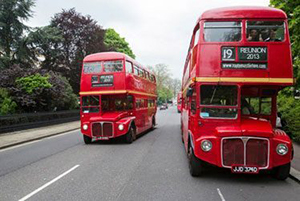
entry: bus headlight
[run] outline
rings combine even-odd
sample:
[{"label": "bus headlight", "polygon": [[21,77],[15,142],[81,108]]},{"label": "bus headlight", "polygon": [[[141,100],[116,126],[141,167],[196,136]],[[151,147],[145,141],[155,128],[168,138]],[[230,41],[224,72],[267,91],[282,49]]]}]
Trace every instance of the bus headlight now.
[{"label": "bus headlight", "polygon": [[288,147],[284,144],[278,144],[277,147],[276,152],[277,150],[277,154],[282,155],[282,156],[288,153]]},{"label": "bus headlight", "polygon": [[83,130],[87,130],[88,129],[88,125],[86,124],[85,124],[82,126]]},{"label": "bus headlight", "polygon": [[124,125],[122,124],[121,123],[118,127],[118,128],[120,131],[124,130]]},{"label": "bus headlight", "polygon": [[206,152],[210,151],[212,149],[212,145],[211,141],[207,140],[203,140],[201,143],[201,149]]}]

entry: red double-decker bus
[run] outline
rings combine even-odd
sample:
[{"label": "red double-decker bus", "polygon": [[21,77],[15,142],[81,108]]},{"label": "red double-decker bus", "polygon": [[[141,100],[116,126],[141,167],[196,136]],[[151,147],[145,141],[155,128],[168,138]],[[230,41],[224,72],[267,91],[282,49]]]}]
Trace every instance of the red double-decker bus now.
[{"label": "red double-decker bus", "polygon": [[130,57],[122,53],[114,52],[107,52],[103,53],[98,53],[86,56],[83,61],[80,90],[81,106],[81,130],[85,143],[88,144],[95,140],[106,140],[124,135],[125,142],[130,143],[136,139],[137,135],[155,126],[156,104],[156,81],[155,76]]},{"label": "red double-decker bus", "polygon": [[182,105],[181,107],[182,99],[182,94],[180,91],[177,95],[177,109],[178,113],[181,113],[181,109]]},{"label": "red double-decker bus", "polygon": [[182,136],[189,161],[190,172],[192,176],[198,176],[202,174],[205,166],[209,164],[224,168],[230,168],[233,173],[258,173],[263,170],[272,170],[275,177],[282,180],[288,178],[293,152],[292,142],[286,133],[276,127],[277,109],[276,99],[278,92],[287,86],[293,85],[293,76],[290,44],[286,14],[282,10],[265,7],[230,7],[210,10],[203,13],[197,22],[193,32],[184,68],[182,93],[183,95],[181,121]]}]

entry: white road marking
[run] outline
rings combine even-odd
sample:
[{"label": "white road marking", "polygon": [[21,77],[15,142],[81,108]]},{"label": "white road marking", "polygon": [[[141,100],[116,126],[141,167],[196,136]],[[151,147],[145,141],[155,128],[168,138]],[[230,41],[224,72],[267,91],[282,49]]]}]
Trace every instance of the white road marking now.
[{"label": "white road marking", "polygon": [[0,149],[0,152],[6,151],[17,148],[31,144],[42,141],[43,140],[49,139],[62,136],[73,133],[73,132],[78,131],[81,129],[77,129],[75,130],[74,130],[63,133],[51,136],[40,139],[35,140],[28,142],[17,145],[10,147],[2,149]]},{"label": "white road marking", "polygon": [[24,201],[31,197],[40,191],[52,184],[60,179],[74,170],[80,166],[81,165],[76,165],[70,169],[62,174],[55,178],[49,182],[45,184],[39,188],[35,190],[29,194],[18,200],[20,201]]},{"label": "white road marking", "polygon": [[27,145],[35,143],[41,141],[41,139],[37,140],[34,141],[28,142],[21,144],[6,148],[2,149],[0,149],[0,152],[2,152],[17,148]]},{"label": "white road marking", "polygon": [[217,188],[218,193],[222,201],[226,201],[219,188]]}]

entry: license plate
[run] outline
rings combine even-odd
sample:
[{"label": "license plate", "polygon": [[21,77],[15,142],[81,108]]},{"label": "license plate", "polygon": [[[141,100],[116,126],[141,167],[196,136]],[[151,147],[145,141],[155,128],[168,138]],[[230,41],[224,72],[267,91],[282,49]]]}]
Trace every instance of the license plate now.
[{"label": "license plate", "polygon": [[97,140],[109,140],[109,138],[107,137],[96,137]]},{"label": "license plate", "polygon": [[244,166],[234,165],[236,166],[232,166],[231,171],[234,173],[238,173],[253,174],[258,174],[259,172],[259,168],[254,166]]}]

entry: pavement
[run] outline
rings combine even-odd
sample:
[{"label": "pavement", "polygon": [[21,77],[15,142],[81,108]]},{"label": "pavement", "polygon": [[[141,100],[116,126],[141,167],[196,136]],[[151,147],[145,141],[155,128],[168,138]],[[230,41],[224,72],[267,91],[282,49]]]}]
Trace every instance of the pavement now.
[{"label": "pavement", "polygon": [[37,140],[55,135],[61,134],[66,132],[75,130],[80,128],[80,121],[73,121],[75,122],[71,122],[54,125],[30,129],[28,129],[20,131],[11,132],[3,134],[0,135],[0,149],[2,149],[10,147],[28,142]]},{"label": "pavement", "polygon": [[[45,138],[52,136],[61,134],[66,132],[75,130],[80,129],[80,121],[75,121],[73,122],[65,123],[61,124],[43,127],[33,129],[29,129],[25,130],[2,134],[0,136],[0,150],[3,149],[17,145]],[[293,144],[294,148],[294,158],[292,162],[291,172],[290,173],[290,177],[298,182],[300,182],[300,144],[294,142]]]}]

